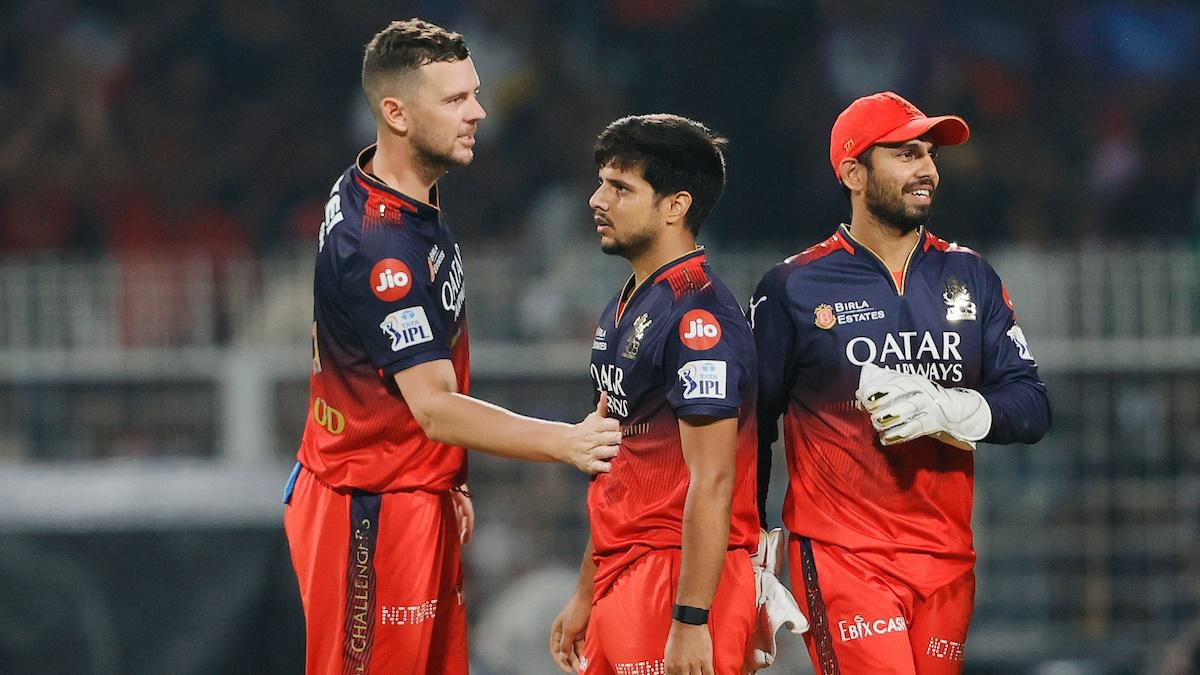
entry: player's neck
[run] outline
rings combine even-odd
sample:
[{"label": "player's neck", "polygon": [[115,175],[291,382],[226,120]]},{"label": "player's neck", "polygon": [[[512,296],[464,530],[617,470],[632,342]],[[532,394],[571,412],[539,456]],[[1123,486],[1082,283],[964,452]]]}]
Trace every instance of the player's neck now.
[{"label": "player's neck", "polygon": [[390,187],[403,194],[430,204],[432,187],[444,172],[427,167],[414,160],[409,146],[382,135],[378,141],[376,151],[366,167],[371,173]]},{"label": "player's neck", "polygon": [[633,270],[635,285],[640,285],[654,272],[665,265],[695,250],[697,246],[693,237],[664,237],[658,239],[639,255],[629,260]]},{"label": "player's neck", "polygon": [[850,225],[850,232],[855,241],[871,250],[894,272],[902,270],[911,252],[919,239],[919,229],[903,230],[876,217],[868,211],[863,209],[854,211]]}]

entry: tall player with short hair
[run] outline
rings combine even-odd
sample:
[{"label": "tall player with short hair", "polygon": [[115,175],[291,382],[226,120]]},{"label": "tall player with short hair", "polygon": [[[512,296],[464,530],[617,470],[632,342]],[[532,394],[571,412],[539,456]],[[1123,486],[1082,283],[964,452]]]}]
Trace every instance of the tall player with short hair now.
[{"label": "tall player with short hair", "polygon": [[976,443],[1035,443],[1047,431],[1050,416],[1047,396],[1009,298],[997,274],[978,253],[935,237],[925,229],[940,180],[935,158],[939,147],[966,142],[970,132],[961,117],[928,117],[897,94],[886,92],[857,99],[838,118],[832,129],[830,160],[851,204],[851,220],[823,242],[787,259],[766,274],[752,297],[749,310],[759,357],[760,510],[764,508],[771,449],[782,413],[790,479],[782,517],[791,534],[789,553],[793,585],[813,627],[805,639],[818,674],[923,675],[961,673],[974,597],[974,552],[970,525],[973,485],[973,450]]},{"label": "tall player with short hair", "polygon": [[725,185],[724,141],[699,123],[670,114],[620,118],[602,131],[594,150],[601,184],[589,200],[603,252],[627,258],[634,273],[602,314],[594,339],[590,371],[595,385],[621,423],[624,438],[610,473],[596,477],[587,494],[591,533],[576,591],[552,626],[550,651],[561,668],[594,675],[636,673],[738,673],[756,617],[755,581],[748,553],[758,542],[754,497],[756,375],[752,335],[735,297],[710,271],[704,249],[697,247],[695,236]]},{"label": "tall player with short hair", "polygon": [[466,446],[511,459],[567,462],[589,473],[607,470],[620,439],[617,421],[604,418],[602,408],[575,426],[527,418],[470,397],[463,257],[441,211],[436,182],[448,170],[472,161],[477,126],[486,114],[476,97],[479,80],[462,36],[418,19],[393,22],[366,45],[361,81],[377,121],[378,138],[332,186],[319,236],[314,289],[313,353],[309,413],[295,468],[286,490],[285,526],[306,616],[308,674],[411,673],[467,673],[466,622],[459,547],[469,538],[474,516],[466,489]]}]

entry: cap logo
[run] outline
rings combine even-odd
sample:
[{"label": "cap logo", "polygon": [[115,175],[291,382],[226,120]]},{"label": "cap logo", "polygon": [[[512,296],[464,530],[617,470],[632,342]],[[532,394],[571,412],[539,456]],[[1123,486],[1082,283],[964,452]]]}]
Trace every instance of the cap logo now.
[{"label": "cap logo", "polygon": [[843,146],[845,152],[849,153],[854,148],[855,142],[853,138],[846,140]]}]

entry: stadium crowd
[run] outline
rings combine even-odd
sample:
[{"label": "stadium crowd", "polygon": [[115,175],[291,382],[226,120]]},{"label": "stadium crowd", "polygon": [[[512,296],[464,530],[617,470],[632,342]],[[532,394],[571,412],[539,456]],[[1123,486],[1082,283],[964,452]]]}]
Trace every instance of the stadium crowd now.
[{"label": "stadium crowd", "polygon": [[704,120],[731,138],[731,182],[710,237],[743,243],[783,242],[791,249],[825,236],[847,210],[827,171],[827,133],[835,113],[862,92],[893,88],[929,111],[959,110],[972,125],[973,142],[944,156],[948,176],[938,210],[953,217],[946,234],[970,244],[1154,236],[1195,237],[1200,229],[1200,7],[1188,2],[1056,2],[1035,13],[1012,3],[985,7],[923,1],[885,6],[863,1],[796,3],[779,0],[552,1],[427,0],[383,6],[376,3],[125,1],[22,0],[0,13],[0,252],[9,255],[62,251],[114,257],[181,247],[215,256],[270,253],[314,238],[328,184],[371,137],[370,117],[357,86],[361,46],[379,23],[399,15],[421,15],[464,32],[475,54],[489,111],[476,163],[446,180],[452,199],[451,221],[466,241],[545,251],[589,235],[584,200],[593,182],[589,145],[601,124],[619,114],[667,110]]}]

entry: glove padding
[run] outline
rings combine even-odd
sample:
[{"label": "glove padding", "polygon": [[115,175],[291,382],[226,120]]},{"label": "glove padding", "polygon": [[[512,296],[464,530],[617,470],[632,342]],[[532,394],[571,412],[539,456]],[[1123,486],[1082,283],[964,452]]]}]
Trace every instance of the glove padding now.
[{"label": "glove padding", "polygon": [[769,533],[760,529],[760,540],[758,549],[751,559],[755,577],[757,613],[755,628],[750,638],[743,668],[744,673],[752,673],[773,664],[777,653],[775,634],[781,626],[798,636],[809,629],[809,624],[791,593],[777,580],[783,554],[784,536],[782,529],[776,528]]},{"label": "glove padding", "polygon": [[946,389],[920,375],[902,373],[867,363],[862,366],[856,398],[863,408],[870,414],[873,427],[878,433],[883,445],[894,445],[927,435],[964,450],[974,450],[976,443],[987,435],[991,428],[992,416],[989,405],[979,392],[963,388]]}]

